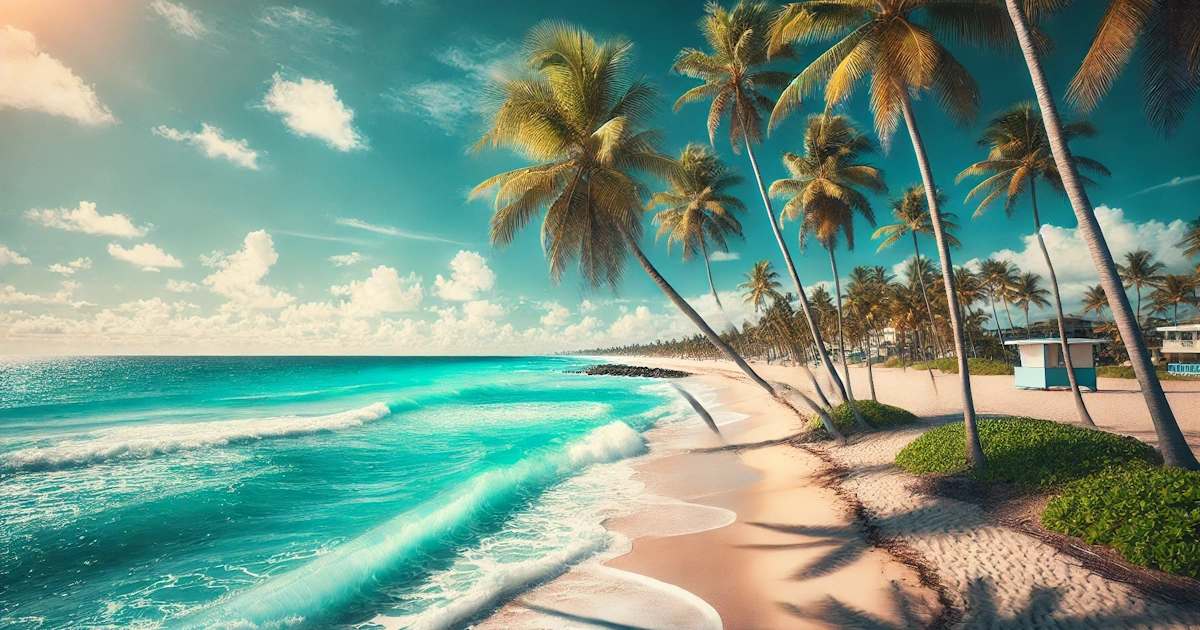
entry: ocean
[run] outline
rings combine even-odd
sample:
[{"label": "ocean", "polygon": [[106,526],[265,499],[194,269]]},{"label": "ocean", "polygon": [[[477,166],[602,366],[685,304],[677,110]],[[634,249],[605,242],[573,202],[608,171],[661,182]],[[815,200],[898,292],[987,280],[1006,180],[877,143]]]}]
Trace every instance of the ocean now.
[{"label": "ocean", "polygon": [[569,373],[588,363],[569,358],[177,357],[74,357],[0,360],[0,628],[448,628],[470,623],[527,589],[628,543],[600,525],[636,501],[641,487],[623,461],[647,452],[646,431],[690,420],[688,405],[665,382]]}]

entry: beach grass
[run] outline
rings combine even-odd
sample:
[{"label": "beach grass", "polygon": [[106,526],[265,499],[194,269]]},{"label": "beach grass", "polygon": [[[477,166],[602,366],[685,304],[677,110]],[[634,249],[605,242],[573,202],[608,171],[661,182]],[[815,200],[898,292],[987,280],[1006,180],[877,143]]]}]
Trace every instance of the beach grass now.
[{"label": "beach grass", "polygon": [[[914,423],[917,419],[915,415],[904,409],[876,402],[869,400],[856,400],[859,410],[868,424],[873,428],[883,430],[894,428]],[[843,403],[836,406],[832,411],[830,415],[839,431],[846,435],[855,433],[858,429],[852,409],[848,403]],[[823,440],[828,440],[829,436],[823,426],[819,417],[814,417],[810,422],[810,429],[814,437]]]},{"label": "beach grass", "polygon": [[[1014,367],[1006,362],[984,358],[968,358],[968,367],[970,375],[1014,375]],[[927,362],[911,364],[911,368],[917,370],[936,369],[949,374],[958,374],[958,368],[957,359],[952,357],[946,357]]]}]

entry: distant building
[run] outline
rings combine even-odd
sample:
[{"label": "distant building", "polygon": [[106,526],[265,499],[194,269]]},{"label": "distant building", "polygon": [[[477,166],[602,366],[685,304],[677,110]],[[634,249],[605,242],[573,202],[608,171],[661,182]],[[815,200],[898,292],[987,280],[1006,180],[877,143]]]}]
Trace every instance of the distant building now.
[{"label": "distant building", "polygon": [[[1076,314],[1065,314],[1063,321],[1067,338],[1090,339],[1095,338],[1096,321]],[[1055,338],[1059,337],[1056,317],[1052,315],[1049,317],[1032,323],[1030,327],[1033,331],[1044,332]]]},{"label": "distant building", "polygon": [[1157,327],[1157,331],[1162,334],[1162,346],[1160,351],[1166,362],[1168,372],[1174,374],[1200,375],[1200,323],[1191,323],[1172,326]]}]

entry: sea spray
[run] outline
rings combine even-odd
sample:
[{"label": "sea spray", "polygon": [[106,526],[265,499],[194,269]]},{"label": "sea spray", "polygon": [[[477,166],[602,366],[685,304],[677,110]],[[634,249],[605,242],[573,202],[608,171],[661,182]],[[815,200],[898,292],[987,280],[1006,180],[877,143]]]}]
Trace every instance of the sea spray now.
[{"label": "sea spray", "polygon": [[483,473],[446,496],[393,519],[309,563],[212,605],[206,610],[179,620],[182,628],[217,628],[274,627],[299,620],[312,620],[332,613],[362,594],[377,579],[419,559],[426,552],[466,534],[475,522],[511,509],[527,493],[544,488],[564,476],[594,464],[613,461],[643,453],[646,445],[639,433],[620,421],[597,428],[565,449],[534,454],[509,467]]}]

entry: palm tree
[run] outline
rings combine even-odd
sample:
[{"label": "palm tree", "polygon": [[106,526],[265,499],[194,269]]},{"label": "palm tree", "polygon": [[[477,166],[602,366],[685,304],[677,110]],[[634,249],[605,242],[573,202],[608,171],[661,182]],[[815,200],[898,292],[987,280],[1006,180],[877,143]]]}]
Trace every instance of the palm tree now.
[{"label": "palm tree", "polygon": [[[952,278],[953,266],[932,171],[912,107],[912,97],[928,92],[954,122],[965,126],[975,119],[981,98],[976,82],[937,37],[994,47],[1006,42],[1003,11],[997,4],[975,0],[815,0],[787,5],[780,13],[772,31],[773,49],[789,44],[836,39],[836,43],[793,79],[781,94],[772,113],[770,126],[775,127],[801,104],[801,100],[823,86],[828,109],[848,99],[857,85],[869,74],[871,103],[877,133],[886,147],[901,118],[905,121],[922,177],[939,254],[948,305],[958,303]],[[951,308],[949,314],[959,364],[968,458],[973,467],[987,464],[978,440],[962,322],[957,309]]]},{"label": "palm tree", "polygon": [[772,263],[766,260],[755,262],[751,271],[743,276],[748,280],[738,285],[737,289],[744,294],[744,304],[753,305],[755,312],[759,311],[769,300],[779,300],[784,296],[780,291],[782,285],[778,280],[779,274],[772,269]]},{"label": "palm tree", "polygon": [[558,281],[569,264],[576,259],[581,276],[593,289],[605,284],[615,288],[623,274],[626,254],[631,251],[653,281],[719,351],[735,363],[751,380],[785,404],[786,400],[725,343],[649,262],[640,247],[644,186],[638,178],[640,174],[667,175],[675,164],[658,150],[659,132],[648,129],[658,94],[632,71],[632,45],[622,37],[600,42],[578,27],[556,22],[545,22],[533,28],[526,38],[526,74],[502,80],[494,87],[501,98],[488,117],[488,128],[477,147],[510,148],[536,164],[490,177],[475,188],[473,197],[495,191],[490,237],[495,247],[510,245],[519,231],[544,212],[542,235],[552,281]]},{"label": "palm tree", "polygon": [[[979,277],[966,267],[959,267],[955,269],[954,276],[959,302],[959,306],[963,309],[964,317],[972,314],[974,304],[984,297],[985,291]],[[970,327],[966,327],[966,332],[972,356],[976,356],[974,341],[972,337]]]},{"label": "palm tree", "polygon": [[1184,254],[1186,258],[1191,258],[1200,254],[1200,216],[1196,220],[1189,222],[1187,232],[1184,236],[1176,245],[1184,249]]},{"label": "palm tree", "polygon": [[1013,303],[1024,312],[1027,337],[1029,339],[1031,330],[1029,310],[1033,307],[1044,308],[1051,303],[1045,299],[1051,293],[1040,286],[1041,276],[1031,272],[1024,272],[1018,278],[1017,282],[1012,288],[1011,294]]},{"label": "palm tree", "polygon": [[1197,299],[1194,294],[1198,284],[1196,278],[1192,276],[1182,276],[1174,274],[1165,274],[1153,285],[1155,289],[1149,296],[1155,311],[1165,313],[1168,308],[1172,310],[1172,317],[1173,325],[1178,325],[1178,310],[1180,305],[1197,305]]},{"label": "palm tree", "polygon": [[[1065,190],[1078,222],[1078,232],[1087,245],[1106,295],[1120,336],[1123,340],[1150,414],[1166,465],[1200,470],[1200,463],[1192,452],[1180,429],[1167,400],[1140,329],[1123,288],[1117,267],[1085,190],[1083,181],[1075,167],[1056,103],[1040,60],[1040,52],[1047,47],[1044,37],[1032,29],[1025,12],[1027,3],[1034,10],[1034,19],[1040,18],[1041,9],[1063,6],[1067,2],[1005,0],[1005,4],[1021,50],[1026,62],[1044,121],[1049,141]],[[1161,29],[1156,29],[1155,48],[1161,52]]]},{"label": "palm tree", "polygon": [[[922,184],[912,184],[906,188],[901,196],[891,201],[893,217],[898,221],[894,224],[882,226],[872,235],[872,239],[884,238],[876,252],[881,251],[897,242],[906,235],[911,235],[916,259],[921,259],[917,235],[933,236],[933,230],[928,209],[928,203]],[[952,247],[957,249],[961,248],[961,243],[951,232],[958,230],[960,226],[954,221],[958,218],[952,212],[943,212],[943,224],[946,230],[945,237]],[[941,346],[941,337],[932,319],[933,310],[929,299],[924,277],[918,276],[922,296],[925,300],[931,327],[934,331],[934,339],[938,342],[939,354]],[[947,197],[943,191],[938,190],[936,196],[940,204],[946,202]]]},{"label": "palm tree", "polygon": [[1085,314],[1093,312],[1103,321],[1104,319],[1104,309],[1108,307],[1108,300],[1103,288],[1100,284],[1086,288],[1082,302],[1083,311]]},{"label": "palm tree", "polygon": [[742,178],[727,168],[712,151],[701,145],[689,143],[679,156],[677,169],[673,169],[666,178],[669,190],[653,194],[647,209],[666,206],[653,217],[653,223],[659,226],[657,237],[667,236],[668,253],[674,243],[680,244],[684,261],[700,256],[704,262],[712,296],[723,316],[729,329],[737,330],[725,313],[713,280],[709,256],[710,242],[716,251],[728,251],[728,238],[742,238],[742,226],[734,215],[745,210],[745,205],[726,191],[742,182]]},{"label": "palm tree", "polygon": [[[735,154],[743,144],[749,158],[769,222],[799,296],[802,311],[811,325],[814,320],[807,297],[777,220],[754,153],[754,145],[762,141],[764,116],[773,105],[772,99],[761,91],[783,88],[791,78],[789,73],[768,69],[768,37],[773,11],[765,2],[740,0],[731,11],[713,1],[706,5],[706,13],[698,25],[709,47],[709,53],[692,47],[681,50],[673,64],[673,71],[704,82],[681,95],[674,105],[676,111],[690,102],[711,101],[708,119],[710,142],[715,143],[716,132],[727,117],[730,141]],[[844,400],[848,394],[830,359],[819,331],[814,324],[811,329],[818,355]],[[779,45],[774,55],[783,58],[792,56],[791,46]]]},{"label": "palm tree", "polygon": [[[1003,196],[1005,211],[1010,219],[1014,216],[1017,201],[1028,191],[1031,206],[1035,236],[1047,268],[1055,306],[1061,349],[1070,386],[1081,421],[1090,426],[1095,426],[1085,405],[1077,379],[1066,333],[1064,314],[1057,277],[1042,234],[1037,202],[1037,182],[1041,180],[1058,190],[1062,190],[1062,182],[1049,145],[1041,115],[1033,103],[1025,102],[1013,106],[994,117],[979,138],[979,145],[990,148],[988,158],[973,165],[959,174],[956,183],[970,176],[984,176],[984,180],[968,193],[966,200],[982,196],[974,217],[980,217],[989,204]],[[1094,137],[1097,130],[1089,123],[1081,121],[1065,125],[1063,131],[1068,141],[1077,137]],[[1089,158],[1073,155],[1071,159],[1078,171],[1088,171],[1108,176],[1109,172],[1103,165]]]},{"label": "palm tree", "polygon": [[[1015,279],[1016,273],[1010,263],[990,258],[980,263],[980,270],[978,275],[985,290],[993,311],[993,318],[1000,341],[1004,343],[1004,337],[996,309],[996,303],[998,299],[1003,299],[1006,289]],[[1010,336],[1011,334],[1011,320],[1010,322]]]},{"label": "palm tree", "polygon": [[1143,49],[1144,67],[1141,84],[1146,116],[1152,126],[1165,137],[1170,137],[1185,118],[1192,100],[1200,86],[1200,4],[1187,0],[1111,0],[1095,32],[1091,46],[1067,91],[1067,97],[1085,112],[1092,110],[1107,93],[1141,42]]},{"label": "palm tree", "polygon": [[1118,269],[1124,288],[1135,288],[1137,296],[1138,329],[1140,333],[1142,326],[1141,316],[1142,310],[1142,292],[1144,287],[1157,283],[1161,278],[1160,272],[1165,268],[1165,264],[1154,260],[1154,255],[1150,252],[1140,248],[1125,255],[1125,265],[1119,265]]},{"label": "palm tree", "polygon": [[770,188],[771,196],[789,198],[782,211],[782,219],[800,222],[800,247],[803,252],[807,235],[811,235],[828,251],[833,273],[837,311],[839,351],[848,398],[858,423],[864,429],[869,427],[861,415],[855,402],[846,354],[840,278],[837,269],[835,251],[840,235],[844,234],[847,248],[852,250],[854,245],[853,221],[856,212],[873,225],[875,221],[870,202],[863,189],[878,193],[886,192],[881,170],[863,163],[863,158],[876,150],[868,138],[859,132],[846,116],[814,115],[809,118],[804,141],[805,154],[784,153],[783,162],[791,177],[775,181]]},{"label": "palm tree", "polygon": [[[872,355],[871,339],[878,331],[886,316],[887,302],[886,292],[890,281],[885,269],[881,267],[874,269],[863,266],[857,266],[850,272],[845,308],[862,326],[864,335],[865,357],[871,400],[878,401],[873,380]],[[877,276],[876,269],[880,272]]]}]

